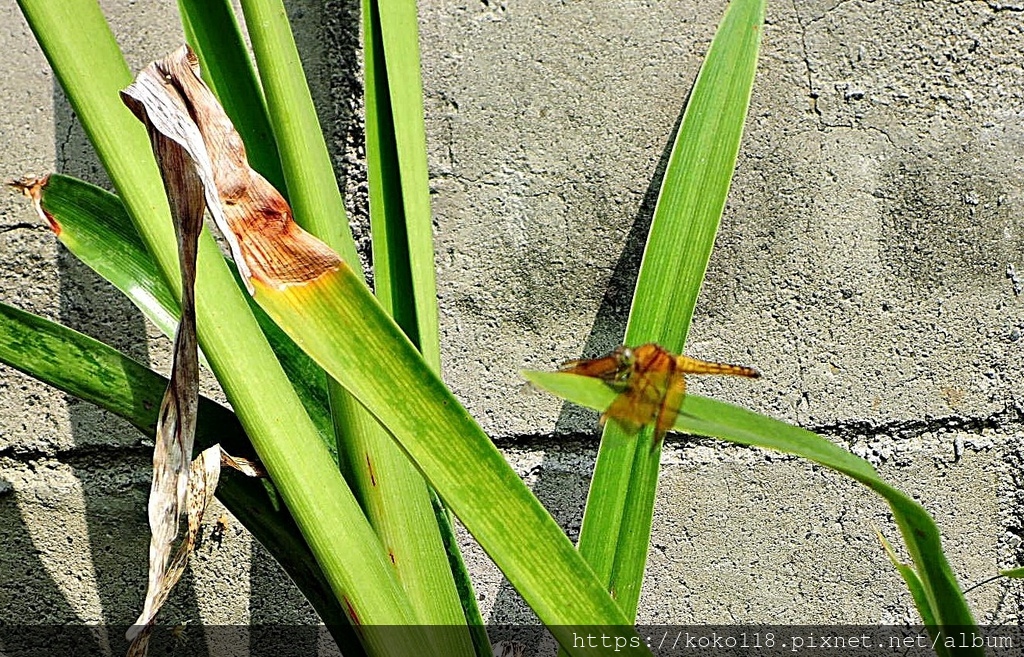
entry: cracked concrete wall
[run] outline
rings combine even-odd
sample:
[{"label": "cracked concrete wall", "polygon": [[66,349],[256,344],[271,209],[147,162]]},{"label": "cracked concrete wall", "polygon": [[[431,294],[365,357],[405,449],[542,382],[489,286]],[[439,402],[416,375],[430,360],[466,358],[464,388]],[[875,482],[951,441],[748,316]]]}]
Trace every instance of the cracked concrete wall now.
[{"label": "cracked concrete wall", "polygon": [[[756,365],[762,380],[694,379],[690,389],[814,429],[866,458],[936,516],[953,569],[965,586],[1024,561],[1022,495],[1024,205],[1022,9],[1009,2],[916,2],[820,1],[771,3],[740,161],[686,350],[692,355]],[[650,186],[725,2],[424,0],[420,12],[445,377],[572,537],[577,533],[596,446],[596,417],[524,387],[518,369],[552,367],[565,358],[602,353],[620,340],[655,192]],[[843,477],[788,457],[673,435],[666,444],[641,622],[900,622],[916,619],[910,597],[880,549],[873,530],[899,538],[883,502]],[[0,621],[129,623],[143,599],[148,446],[122,422],[0,366]],[[0,197],[0,299],[83,330],[160,369],[167,367],[167,343],[106,285],[61,250],[20,199]],[[1,37],[13,73],[0,78],[2,178],[57,169],[102,183],[99,167],[13,2],[3,4]],[[310,622],[315,616],[269,557],[234,523],[221,543],[205,542],[163,616],[167,623]],[[309,0],[288,4],[362,245],[366,243],[364,175],[359,167],[356,3]],[[102,3],[134,69],[169,50],[180,38],[169,3]],[[532,615],[469,538],[464,540],[486,617],[495,622],[527,621]],[[1003,580],[972,591],[967,598],[981,622],[1018,622],[1024,602],[1022,584]]]}]

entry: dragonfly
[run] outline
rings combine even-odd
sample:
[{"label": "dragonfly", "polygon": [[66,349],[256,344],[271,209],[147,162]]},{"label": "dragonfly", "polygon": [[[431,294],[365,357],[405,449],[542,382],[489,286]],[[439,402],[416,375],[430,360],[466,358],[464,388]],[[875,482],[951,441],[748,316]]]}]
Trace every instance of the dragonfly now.
[{"label": "dragonfly", "polygon": [[657,446],[675,422],[686,392],[685,374],[717,374],[759,378],[760,374],[756,369],[746,366],[701,360],[672,353],[654,342],[635,347],[620,346],[607,355],[594,359],[569,360],[560,366],[559,371],[602,380],[619,394],[601,417],[602,426],[609,417],[617,422],[627,433],[634,434],[644,425],[654,424],[653,444]]}]

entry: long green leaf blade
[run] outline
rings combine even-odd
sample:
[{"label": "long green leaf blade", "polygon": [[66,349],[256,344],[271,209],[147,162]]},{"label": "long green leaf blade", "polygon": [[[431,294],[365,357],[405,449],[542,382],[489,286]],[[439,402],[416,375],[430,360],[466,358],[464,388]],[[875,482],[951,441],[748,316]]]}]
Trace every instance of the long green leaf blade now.
[{"label": "long green leaf blade", "polygon": [[[974,626],[974,621],[955,577],[942,550],[939,530],[934,521],[921,505],[883,480],[869,463],[812,432],[736,406],[694,395],[687,395],[673,430],[787,453],[803,457],[847,475],[875,491],[889,503],[920,578],[928,603],[922,610],[922,618],[933,616],[937,626]],[[535,385],[572,402],[604,411],[617,393],[599,380],[556,372],[523,372],[524,376]]]},{"label": "long green leaf blade", "polygon": [[[198,322],[200,344],[256,449],[338,597],[367,626],[412,622],[411,605],[384,560],[384,551],[274,356],[208,232],[204,232],[199,251]],[[41,0],[19,0],[19,4],[148,248],[175,294],[180,290],[176,244],[161,180],[152,157],[146,132],[119,102],[119,91],[132,82],[127,66],[97,5],[89,0],[68,0],[58,3]],[[371,653],[384,654],[398,641],[397,650],[423,644],[424,637],[391,634],[374,630],[363,633]],[[260,372],[260,385],[252,385],[252,372]]]},{"label": "long green leaf blade", "polygon": [[[0,361],[61,390],[94,404],[125,419],[150,438],[154,436],[161,398],[168,380],[102,343],[66,327],[7,305],[0,303]],[[261,483],[243,476],[229,474],[222,478],[216,496],[281,564],[316,610],[345,650],[359,650],[359,645],[341,607],[287,509],[274,507]],[[230,454],[241,456],[253,455],[252,446],[237,419],[230,411],[209,399],[201,396],[195,441],[201,450],[219,442]]]},{"label": "long green leaf blade", "polygon": [[[426,625],[459,625],[465,621],[425,482],[387,433],[335,381],[328,382],[340,453],[344,462],[346,474],[388,552],[388,556],[415,610],[417,622]],[[280,0],[244,0],[242,4],[267,98],[272,123],[283,160],[283,168],[296,221],[334,249],[356,270],[359,265],[341,197],[292,35]],[[439,654],[473,655],[469,634],[452,631],[434,634]],[[436,346],[436,308],[433,327]],[[386,273],[376,281],[387,281]]]},{"label": "long green leaf blade", "polygon": [[167,337],[173,336],[180,312],[178,302],[148,255],[123,206],[116,196],[96,186],[58,174],[52,174],[43,180],[18,183],[24,193],[33,200],[33,205],[41,212],[60,242],[84,261],[93,270],[120,290]]},{"label": "long green leaf blade", "polygon": [[[765,8],[765,0],[733,0],[726,12],[695,83],[665,173],[635,291],[624,343],[632,346],[655,341],[674,353],[681,353],[726,198],[738,150],[753,81]],[[614,423],[607,424],[602,438],[580,534],[579,549],[631,619],[635,618],[649,546],[661,445],[651,450],[651,429],[646,429],[632,440]]]},{"label": "long green leaf blade", "polygon": [[[573,647],[572,630],[584,624],[626,628],[630,624],[555,522],[389,317],[380,308],[353,272],[343,266],[318,276],[314,282],[278,290],[254,280],[256,299],[295,341],[344,385],[388,428],[433,486],[570,654],[605,654],[600,650]],[[340,327],[345,327],[345,341],[329,337]],[[623,653],[648,654],[643,648],[628,648]]]},{"label": "long green leaf blade", "polygon": [[[917,573],[911,566],[901,561],[892,546],[879,531],[878,537],[889,560],[903,579],[915,602],[915,605],[921,614],[923,623],[930,628],[935,626],[935,614],[931,607],[924,585]],[[936,645],[936,652],[941,656],[947,652],[944,647]]]},{"label": "long green leaf blade", "polygon": [[[415,2],[362,2],[364,42],[366,149],[374,271],[374,294],[436,372],[440,372],[440,354],[429,193],[426,176],[426,157],[420,84],[418,39]],[[472,636],[477,655],[489,655],[491,651],[472,587],[454,532],[450,514],[431,489],[431,502],[451,570],[450,577],[439,563],[441,554],[431,529],[430,543],[411,546],[413,552],[429,559],[420,573],[422,604],[445,610],[445,622],[455,623],[463,618],[474,628]],[[402,502],[398,499],[376,503],[374,491],[364,483],[363,490],[376,527],[396,538],[412,529],[389,521],[388,507]],[[457,646],[446,646],[448,654],[474,654],[469,640]],[[397,45],[388,50],[382,33],[388,32],[388,43]],[[422,501],[417,499],[417,510],[422,510]],[[405,476],[412,486],[412,473]],[[428,522],[424,514],[418,522]],[[404,454],[392,458],[405,460]],[[438,622],[439,617],[423,621]]]},{"label": "long green leaf blade", "polygon": [[379,255],[387,266],[375,269],[376,294],[433,368],[440,372],[440,350],[432,228],[419,50],[417,3],[413,0],[366,0],[364,7],[366,70],[367,157],[375,263]]}]

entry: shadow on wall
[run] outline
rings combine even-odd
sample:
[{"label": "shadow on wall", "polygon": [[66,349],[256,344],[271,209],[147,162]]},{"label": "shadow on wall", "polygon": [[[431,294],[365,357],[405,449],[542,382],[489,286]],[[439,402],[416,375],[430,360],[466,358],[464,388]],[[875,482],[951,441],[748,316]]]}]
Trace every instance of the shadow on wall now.
[{"label": "shadow on wall", "polygon": [[[566,359],[575,357],[592,358],[611,351],[622,342],[645,247],[660,189],[683,115],[681,111],[665,145],[612,274],[581,354],[566,355]],[[551,513],[563,512],[555,518],[574,543],[578,538],[590,481],[552,464],[546,454],[538,470],[539,474],[532,490]],[[600,432],[597,412],[563,402],[555,428],[555,437],[567,443],[565,449],[574,449],[587,454],[587,463],[583,471],[592,473]],[[535,624],[539,621],[509,582],[504,580],[498,592],[489,621],[493,624]],[[593,431],[581,435],[578,431],[579,426],[593,427]],[[586,440],[568,443],[576,437]]]},{"label": "shadow on wall", "polygon": [[[68,411],[73,448],[59,459],[70,468],[81,489],[91,567],[95,575],[102,627],[74,629],[86,620],[79,616],[82,601],[69,600],[67,580],[83,579],[69,563],[64,565],[68,572],[60,573],[40,557],[45,549],[35,544],[8,483],[0,480],[0,521],[5,528],[5,551],[15,560],[11,588],[0,599],[17,600],[27,623],[55,625],[39,654],[56,654],[57,626],[69,625],[63,637],[76,654],[123,654],[123,632],[140,614],[145,594],[149,532],[145,510],[151,475],[151,448],[133,427],[94,406],[69,398]],[[300,52],[337,167],[347,164],[345,145],[361,139],[361,125],[354,119],[361,87],[359,61],[359,3],[354,0],[303,0],[287,4]],[[60,282],[59,321],[108,344],[143,364],[150,364],[146,322],[140,312],[116,290],[61,247],[57,263]],[[249,625],[294,625],[309,623],[316,616],[267,552],[255,545],[248,555]],[[110,184],[62,90],[54,84],[56,170],[111,189]],[[158,619],[169,626],[164,634],[187,646],[190,654],[207,654],[214,649],[216,629],[201,628],[200,602],[190,576],[186,572]],[[248,642],[251,655],[283,654],[268,629],[252,629],[232,643]],[[316,654],[320,631],[304,632],[287,631],[287,654]],[[207,539],[213,521],[208,518],[201,540]],[[229,580],[240,578],[242,572],[229,572],[222,575]],[[165,369],[168,358],[160,357],[158,366]],[[188,632],[171,631],[183,623]],[[348,171],[339,171],[339,180],[345,181]],[[68,535],[69,552],[77,549]],[[67,508],[58,499],[53,509]]]}]

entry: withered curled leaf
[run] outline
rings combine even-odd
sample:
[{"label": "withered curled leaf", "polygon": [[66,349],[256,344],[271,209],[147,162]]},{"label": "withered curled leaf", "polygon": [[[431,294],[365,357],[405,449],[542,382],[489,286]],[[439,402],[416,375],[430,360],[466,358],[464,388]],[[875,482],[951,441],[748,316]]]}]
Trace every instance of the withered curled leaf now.
[{"label": "withered curled leaf", "polygon": [[[156,541],[151,542],[150,583],[143,613],[126,635],[131,642],[127,657],[144,657],[147,653],[149,637],[157,611],[166,601],[171,590],[183,573],[201,530],[201,522],[206,510],[213,498],[220,472],[221,450],[217,444],[195,457],[187,471],[186,513],[188,526],[186,538],[179,545],[172,560],[163,562],[164,567],[154,582],[156,573],[152,558]],[[151,509],[153,500],[151,495]],[[169,554],[169,545],[166,554]]]},{"label": "withered curled leaf", "polygon": [[312,280],[343,265],[340,258],[325,244],[300,228],[293,220],[291,210],[281,194],[257,172],[249,167],[243,143],[223,109],[201,78],[196,56],[187,46],[183,46],[162,60],[149,65],[137,76],[136,81],[122,92],[123,101],[150,129],[160,135],[160,141],[154,141],[154,148],[170,150],[173,142],[176,151],[191,158],[193,170],[200,180],[211,215],[224,235],[243,280],[251,294],[254,279],[269,287],[282,288]]},{"label": "withered curled leaf", "polygon": [[[181,318],[175,337],[172,371],[160,410],[154,454],[154,469],[149,504],[149,519],[152,535],[150,545],[148,587],[143,611],[126,636],[132,641],[128,655],[145,655],[150,632],[157,613],[181,575],[197,540],[203,515],[213,496],[222,462],[257,477],[259,472],[252,461],[231,458],[216,445],[205,451],[191,463],[198,401],[198,358],[194,291],[198,242],[206,207],[204,174],[214,180],[210,165],[198,166],[192,151],[183,148],[173,136],[189,138],[202,154],[206,152],[203,140],[177,92],[179,86],[174,76],[161,67],[194,57],[188,50],[179,50],[165,61],[148,65],[121,95],[125,103],[147,127],[168,196],[177,237],[181,288]],[[185,516],[189,527],[172,558],[172,550]],[[241,261],[238,266],[245,273],[250,272]]]},{"label": "withered curled leaf", "polygon": [[[187,508],[203,511],[206,504],[190,499],[190,468],[195,430],[195,417],[198,404],[198,356],[196,340],[194,286],[197,245],[205,208],[201,185],[186,153],[147,125],[168,195],[177,236],[181,287],[181,319],[175,335],[172,370],[159,414],[153,460],[153,477],[149,501],[149,522],[152,533],[149,554],[149,580],[144,610],[127,636],[133,641],[130,653],[144,654],[148,631],[160,607],[179,577],[194,538],[188,535],[180,546],[172,565],[171,551]],[[219,473],[219,452],[211,476],[214,481]]]}]

